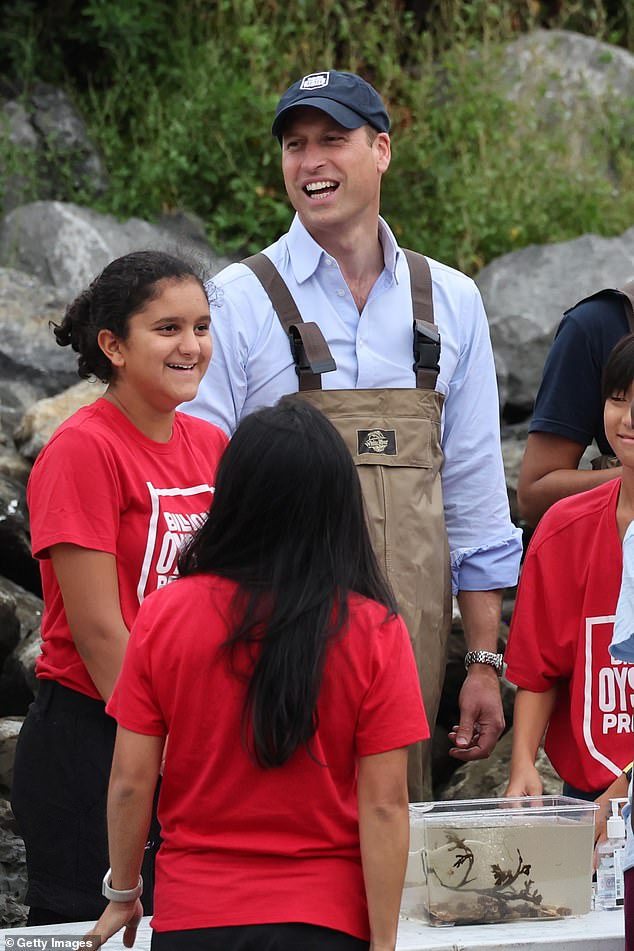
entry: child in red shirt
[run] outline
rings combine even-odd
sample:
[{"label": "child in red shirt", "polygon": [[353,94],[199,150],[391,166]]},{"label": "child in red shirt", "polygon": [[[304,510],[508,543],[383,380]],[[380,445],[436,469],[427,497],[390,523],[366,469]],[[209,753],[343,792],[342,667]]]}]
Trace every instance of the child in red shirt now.
[{"label": "child in red shirt", "polygon": [[514,712],[511,775],[506,795],[539,795],[543,788],[535,765],[535,755],[545,731],[545,751],[564,782],[564,793],[592,800],[618,794],[614,787],[626,788],[623,770],[632,760],[634,666],[614,659],[609,652],[622,573],[622,540],[634,513],[634,435],[630,407],[634,391],[634,337],[628,334],[613,349],[603,373],[604,426],[608,440],[622,465],[622,476],[596,488],[560,500],[546,512],[533,536],[524,563],[506,652],[507,678],[518,686]]},{"label": "child in red shirt", "polygon": [[[103,866],[107,861],[106,798],[116,724],[104,711],[120,669],[130,629],[145,595],[174,579],[179,548],[205,520],[212,498],[217,464],[228,440],[217,427],[176,412],[177,405],[194,397],[211,355],[209,306],[203,284],[188,264],[161,252],[137,252],[113,261],[69,307],[55,334],[59,345],[71,345],[79,355],[79,376],[98,378],[109,385],[103,397],[78,411],[58,428],[35,462],[27,488],[33,553],[40,561],[43,588],[42,651],[36,666],[39,688],[20,735],[15,761],[12,805],[27,849],[29,925],[91,919],[105,907],[98,890]],[[152,887],[145,896],[150,911]]]},{"label": "child in red shirt", "polygon": [[343,440],[322,413],[299,398],[286,398],[279,406],[250,414],[240,423],[220,465],[211,515],[180,560],[180,580],[146,599],[134,624],[120,677],[107,709],[119,723],[109,798],[110,869],[106,878],[110,904],[93,930],[104,940],[125,925],[129,942],[139,917],[139,873],[151,802],[165,736],[170,734],[158,810],[164,839],[157,858],[153,950],[195,949],[326,948],[339,951],[394,947],[408,841],[407,746],[429,736],[410,639],[372,553],[355,466]]}]

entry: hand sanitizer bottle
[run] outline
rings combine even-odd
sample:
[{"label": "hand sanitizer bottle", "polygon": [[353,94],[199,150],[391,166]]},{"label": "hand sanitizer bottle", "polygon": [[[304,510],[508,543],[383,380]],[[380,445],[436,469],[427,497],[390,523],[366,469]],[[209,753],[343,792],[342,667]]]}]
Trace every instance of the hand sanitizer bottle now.
[{"label": "hand sanitizer bottle", "polygon": [[610,799],[612,814],[607,823],[607,839],[598,848],[598,860],[596,876],[595,910],[610,910],[624,905],[623,856],[625,845],[625,823],[618,811],[619,804],[627,802],[627,799]]}]

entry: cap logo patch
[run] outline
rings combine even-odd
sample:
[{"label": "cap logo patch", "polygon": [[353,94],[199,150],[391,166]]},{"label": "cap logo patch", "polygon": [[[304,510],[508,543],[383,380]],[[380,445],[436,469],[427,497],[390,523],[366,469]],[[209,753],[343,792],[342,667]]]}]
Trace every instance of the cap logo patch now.
[{"label": "cap logo patch", "polygon": [[327,86],[329,82],[329,71],[321,72],[306,75],[301,81],[300,90],[309,90],[321,88]]}]

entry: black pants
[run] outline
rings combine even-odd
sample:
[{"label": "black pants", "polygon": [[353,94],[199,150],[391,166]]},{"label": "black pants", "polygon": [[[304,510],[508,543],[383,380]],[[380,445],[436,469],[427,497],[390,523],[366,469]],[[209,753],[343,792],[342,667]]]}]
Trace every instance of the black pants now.
[{"label": "black pants", "polygon": [[367,951],[370,943],[337,930],[303,923],[269,924],[221,927],[162,932],[152,932],[151,951]]},{"label": "black pants", "polygon": [[564,781],[562,792],[563,795],[587,801],[595,801],[605,790],[605,788],[592,791],[584,791],[574,787]]},{"label": "black pants", "polygon": [[[51,681],[40,681],[37,697],[29,710],[18,739],[13,776],[12,805],[20,833],[25,841],[28,878],[26,902],[33,909],[28,923],[35,925],[64,921],[90,921],[99,917],[107,903],[101,895],[101,881],[109,865],[106,814],[107,791],[116,731],[116,722],[105,714],[105,704]],[[152,912],[154,860],[160,839],[158,824],[154,819],[150,835],[153,847],[147,848],[143,871],[145,884],[143,901],[146,915]]]}]

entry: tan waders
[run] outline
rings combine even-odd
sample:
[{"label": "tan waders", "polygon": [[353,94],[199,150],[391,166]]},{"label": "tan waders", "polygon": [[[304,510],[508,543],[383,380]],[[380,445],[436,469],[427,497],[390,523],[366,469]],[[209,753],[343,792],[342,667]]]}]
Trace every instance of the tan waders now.
[{"label": "tan waders", "polygon": [[[318,324],[303,322],[288,289],[271,261],[262,253],[244,261],[255,273],[268,294],[289,338],[299,380],[299,396],[310,401],[330,419],[349,447],[360,477],[372,541],[409,631],[416,658],[427,717],[433,731],[443,683],[451,618],[451,585],[448,543],[444,519],[440,472],[443,456],[440,441],[441,394],[435,391],[441,340],[434,325],[430,270],[424,256],[405,251],[410,269],[414,315],[413,348],[417,388],[385,389],[321,390],[321,374],[336,367]],[[411,748],[408,775],[410,801],[431,799],[430,740]]]}]

